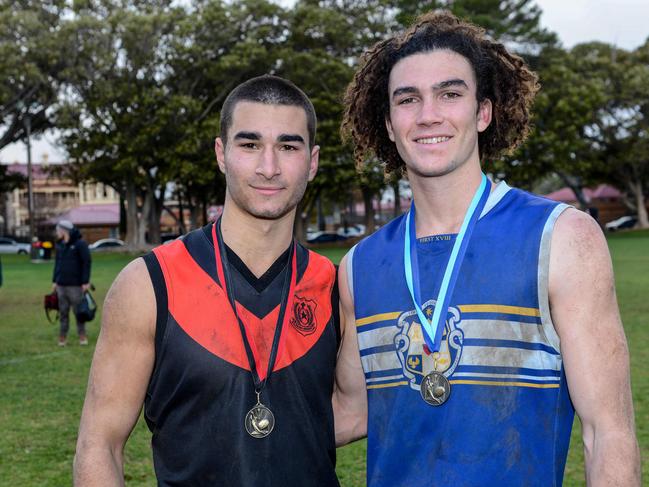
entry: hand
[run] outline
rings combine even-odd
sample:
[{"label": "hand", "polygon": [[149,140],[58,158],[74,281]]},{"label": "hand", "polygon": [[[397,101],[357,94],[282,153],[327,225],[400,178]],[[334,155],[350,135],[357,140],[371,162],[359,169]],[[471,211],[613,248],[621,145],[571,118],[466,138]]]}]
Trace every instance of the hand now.
[{"label": "hand", "polygon": [[52,291],[56,291],[57,285],[55,282],[53,283],[52,284]]},{"label": "hand", "polygon": [[84,293],[87,292],[90,287],[90,284],[88,283],[86,284],[82,284],[81,288]]}]

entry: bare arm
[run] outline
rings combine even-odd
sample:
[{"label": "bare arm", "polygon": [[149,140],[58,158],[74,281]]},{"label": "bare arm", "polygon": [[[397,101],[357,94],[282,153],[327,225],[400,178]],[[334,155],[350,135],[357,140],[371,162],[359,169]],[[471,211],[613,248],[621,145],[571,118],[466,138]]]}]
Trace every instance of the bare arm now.
[{"label": "bare arm", "polygon": [[616,300],[612,267],[606,241],[598,225],[586,214],[576,210],[568,210],[558,219],[552,241],[550,264],[549,290],[552,318],[561,340],[561,347],[571,398],[582,423],[587,483],[589,487],[604,486],[640,486],[640,464],[638,444],[636,439],[630,383],[628,350]]},{"label": "bare arm", "polygon": [[334,410],[336,445],[340,446],[367,436],[367,397],[364,373],[361,362],[357,339],[354,310],[346,272],[346,255],[340,263],[339,272],[339,284],[340,294],[342,339],[336,367],[334,390],[332,401]]},{"label": "bare arm", "polygon": [[102,327],[93,359],[81,420],[74,464],[74,485],[78,487],[95,486],[123,486],[123,447],[137,420],[143,403],[154,360],[154,346],[156,311],[155,297],[147,269],[143,259],[137,259],[129,264],[117,277],[106,298],[103,311]]}]

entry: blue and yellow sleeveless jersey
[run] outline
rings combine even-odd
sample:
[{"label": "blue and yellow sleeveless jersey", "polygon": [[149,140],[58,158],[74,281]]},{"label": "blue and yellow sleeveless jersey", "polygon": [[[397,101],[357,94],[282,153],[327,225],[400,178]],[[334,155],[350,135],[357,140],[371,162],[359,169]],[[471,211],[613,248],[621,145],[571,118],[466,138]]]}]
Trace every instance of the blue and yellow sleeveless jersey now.
[{"label": "blue and yellow sleeveless jersey", "polygon": [[[566,206],[508,187],[503,181],[492,192],[472,235],[447,312],[437,371],[442,371],[451,383],[451,395],[445,404],[431,407],[420,398],[419,386],[423,377],[434,369],[433,359],[423,339],[422,330],[404,279],[403,256],[404,215],[356,245],[348,259],[361,359],[365,375],[369,405],[367,483],[369,487],[426,486],[544,486],[561,485],[574,413],[567,388],[559,340],[551,320],[548,297],[548,277],[550,242],[555,221]],[[438,235],[418,239],[417,244],[423,311],[431,317],[436,295],[456,235]]]}]

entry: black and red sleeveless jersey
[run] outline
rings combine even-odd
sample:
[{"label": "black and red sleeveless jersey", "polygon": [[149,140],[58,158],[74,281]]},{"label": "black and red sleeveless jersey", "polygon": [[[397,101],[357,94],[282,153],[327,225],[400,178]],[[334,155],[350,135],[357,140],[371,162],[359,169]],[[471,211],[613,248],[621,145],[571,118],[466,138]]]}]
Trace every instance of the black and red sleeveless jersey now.
[{"label": "black and red sleeveless jersey", "polygon": [[[339,486],[335,471],[335,440],[331,400],[339,333],[335,267],[328,259],[297,245],[297,276],[292,309],[287,309],[288,318],[285,323],[273,372],[261,394],[261,400],[275,415],[275,429],[266,438],[252,438],[244,427],[245,414],[256,404],[256,395],[240,328],[228,300],[224,284],[219,282],[211,230],[209,225],[167,245],[157,248],[145,258],[156,296],[158,315],[155,343],[155,364],[145,399],[145,418],[151,431],[155,472],[160,486],[325,486]],[[278,316],[289,251],[279,258],[262,278],[257,279],[228,248],[229,267],[236,290],[237,311],[254,343],[257,370],[262,380],[266,373],[274,329]]]}]

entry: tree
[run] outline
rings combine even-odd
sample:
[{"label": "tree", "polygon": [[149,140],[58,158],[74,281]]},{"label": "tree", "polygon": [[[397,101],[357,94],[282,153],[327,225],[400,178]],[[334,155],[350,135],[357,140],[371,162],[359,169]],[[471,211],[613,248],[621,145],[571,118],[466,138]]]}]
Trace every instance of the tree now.
[{"label": "tree", "polygon": [[556,35],[541,26],[540,21],[542,11],[533,0],[400,0],[395,3],[399,11],[396,18],[402,26],[410,25],[419,14],[435,9],[447,9],[456,15],[483,27],[494,38],[506,44],[520,53],[538,53],[542,47],[555,44],[557,40]]},{"label": "tree", "polygon": [[649,95],[646,88],[649,81],[649,40],[632,53],[604,43],[590,43],[577,46],[573,49],[574,54],[584,61],[581,65],[583,76],[598,79],[604,88],[605,99],[593,123],[589,128],[589,138],[602,163],[597,176],[601,179],[610,181],[631,196],[630,204],[638,214],[638,227],[649,228],[649,219],[647,215],[645,200],[649,191],[649,142]]},{"label": "tree", "polygon": [[65,23],[64,16],[67,11],[67,2],[63,0],[22,1],[0,0],[0,148],[24,139],[26,135],[25,123],[28,117],[32,134],[38,134],[52,127],[51,107],[57,101],[58,93],[69,67],[67,53],[71,47],[61,34],[60,26]]},{"label": "tree", "polygon": [[185,108],[182,95],[174,92],[164,83],[169,71],[165,60],[169,53],[169,40],[185,10],[172,7],[170,1],[148,1],[119,2],[105,1],[90,5],[78,2],[74,20],[69,23],[65,32],[78,46],[71,57],[75,67],[66,86],[69,94],[59,110],[59,124],[65,130],[62,139],[73,162],[73,173],[78,179],[101,181],[114,187],[126,202],[127,216],[126,240],[129,245],[138,247],[144,244],[147,231],[150,241],[159,241],[159,219],[169,179],[166,166],[173,158],[178,128],[190,114]]},{"label": "tree", "polygon": [[[388,33],[394,26],[393,11],[389,5],[379,0],[349,1],[325,1],[304,0],[297,2],[289,17],[289,35],[281,54],[281,63],[276,73],[289,78],[304,90],[313,102],[318,118],[318,132],[317,141],[321,148],[318,176],[310,185],[298,210],[296,234],[304,238],[306,222],[317,202],[322,205],[324,201],[343,206],[351,199],[355,189],[365,180],[357,175],[350,147],[341,145],[339,132],[343,109],[342,99],[345,88],[352,78],[357,60],[361,53]],[[366,210],[366,217],[371,217],[371,205]]]},{"label": "tree", "polygon": [[587,136],[590,126],[596,118],[598,110],[604,100],[603,86],[600,80],[584,76],[578,66],[581,60],[577,55],[556,47],[549,47],[544,49],[538,60],[538,72],[541,84],[541,89],[536,98],[533,109],[532,132],[525,144],[511,156],[498,161],[487,161],[486,167],[515,185],[525,188],[531,188],[535,182],[551,173],[559,174],[565,185],[571,187],[584,209],[588,206],[583,194],[583,185],[594,181],[594,168],[600,163]]}]

